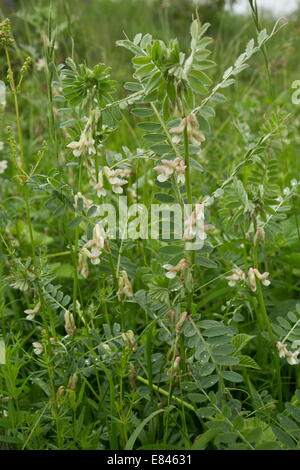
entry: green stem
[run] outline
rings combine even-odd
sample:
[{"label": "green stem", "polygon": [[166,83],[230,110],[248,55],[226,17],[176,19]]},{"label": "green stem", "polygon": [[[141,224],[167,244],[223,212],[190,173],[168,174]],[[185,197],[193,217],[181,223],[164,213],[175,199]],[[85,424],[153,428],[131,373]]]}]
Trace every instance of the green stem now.
[{"label": "green stem", "polygon": [[[192,193],[191,176],[190,163],[189,144],[187,128],[187,125],[185,125],[184,130],[184,153],[186,169],[185,170],[185,177],[187,197],[188,204],[192,205],[193,201]],[[193,250],[190,252],[189,250],[189,260],[191,264],[191,273],[192,281],[190,289],[188,295],[188,300],[187,309],[190,314],[192,313],[192,309],[194,290],[194,278],[193,280],[195,261],[195,251]]]},{"label": "green stem", "polygon": [[[259,306],[258,312],[261,314],[261,320],[262,324],[264,323],[267,329],[272,346],[272,349],[275,349],[276,340],[273,333],[270,320],[268,316],[266,308],[263,294],[261,285],[259,280],[257,284],[257,294]],[[279,357],[276,350],[272,353],[274,354],[273,358],[275,371],[277,376],[278,396],[281,404],[282,402],[282,383],[280,369],[280,362]],[[259,269],[258,260],[257,245],[253,245],[253,258],[254,268]]]}]

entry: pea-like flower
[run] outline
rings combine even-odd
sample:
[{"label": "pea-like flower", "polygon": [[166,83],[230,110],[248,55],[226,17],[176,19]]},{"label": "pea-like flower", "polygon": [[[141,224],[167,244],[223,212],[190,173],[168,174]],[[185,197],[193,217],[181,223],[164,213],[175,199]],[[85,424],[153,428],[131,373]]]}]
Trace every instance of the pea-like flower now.
[{"label": "pea-like flower", "polygon": [[292,349],[295,349],[295,351],[289,351],[287,348],[286,344],[282,343],[283,342],[278,341],[276,345],[279,353],[279,357],[282,358],[286,358],[288,363],[291,365],[295,365],[299,364],[300,360],[299,361],[298,356],[300,353],[300,349],[296,349],[300,344],[300,340],[296,340],[291,345]]},{"label": "pea-like flower", "polygon": [[26,309],[24,312],[26,315],[27,313],[26,319],[30,321],[34,319],[36,314],[39,312],[41,306],[41,302],[39,301],[34,308],[30,309]]},{"label": "pea-like flower", "polygon": [[120,271],[119,275],[118,284],[118,288],[119,286],[117,293],[118,299],[121,300],[124,296],[131,297],[133,296],[133,292],[132,285],[125,270],[121,271]]},{"label": "pea-like flower", "polygon": [[74,335],[76,331],[76,327],[73,314],[70,311],[66,310],[64,314],[65,325],[64,326],[66,331],[69,336],[73,336]]},{"label": "pea-like flower", "polygon": [[228,280],[228,284],[230,287],[234,287],[238,281],[245,281],[246,277],[244,271],[238,268],[234,268],[231,275],[226,277],[225,279]]},{"label": "pea-like flower", "polygon": [[257,268],[254,268],[250,267],[248,272],[248,276],[250,284],[250,287],[253,292],[256,292],[257,288],[256,283],[256,278],[257,278],[261,281],[264,286],[268,286],[272,283],[267,279],[269,275],[268,271],[261,274]]},{"label": "pea-like flower", "polygon": [[171,279],[175,278],[178,273],[182,273],[184,270],[188,268],[189,264],[187,260],[183,259],[182,258],[176,266],[170,264],[166,264],[162,266],[162,267],[167,270],[167,273],[165,274],[167,278]]},{"label": "pea-like flower", "polygon": [[191,114],[186,117],[182,119],[178,127],[174,127],[170,129],[170,132],[173,136],[172,140],[174,143],[178,143],[182,141],[185,127],[187,128],[187,133],[189,141],[193,144],[198,145],[205,141],[205,137],[203,133],[199,130],[199,124],[195,114]]},{"label": "pea-like flower", "polygon": [[72,150],[75,157],[79,157],[85,151],[87,151],[89,155],[97,154],[96,153],[95,145],[95,141],[93,138],[87,139],[84,132],[81,135],[81,136],[79,141],[73,141],[66,146]]},{"label": "pea-like flower", "polygon": [[108,180],[112,187],[112,191],[117,194],[122,194],[123,192],[123,186],[129,183],[128,182],[128,181],[124,178],[130,175],[131,171],[130,169],[118,169],[112,170],[106,166],[105,168],[104,166],[104,172]]},{"label": "pea-like flower", "polygon": [[40,355],[43,351],[43,345],[41,343],[37,342],[33,342],[32,345],[34,349],[34,353],[37,355]]},{"label": "pea-like flower", "polygon": [[186,168],[185,161],[178,157],[173,160],[162,159],[162,165],[159,165],[153,168],[158,174],[157,179],[159,182],[163,182],[167,181],[170,176],[175,173],[177,178],[177,182],[184,184],[185,180],[185,170]]},{"label": "pea-like flower", "polygon": [[98,222],[95,226],[93,230],[93,238],[86,243],[82,249],[81,253],[90,259],[92,264],[96,265],[100,263],[100,256],[105,246],[105,234],[102,226]]},{"label": "pea-like flower", "polygon": [[97,181],[95,185],[94,186],[94,190],[96,190],[97,194],[98,197],[105,196],[106,196],[106,191],[104,188],[103,175],[103,171],[99,169]]}]

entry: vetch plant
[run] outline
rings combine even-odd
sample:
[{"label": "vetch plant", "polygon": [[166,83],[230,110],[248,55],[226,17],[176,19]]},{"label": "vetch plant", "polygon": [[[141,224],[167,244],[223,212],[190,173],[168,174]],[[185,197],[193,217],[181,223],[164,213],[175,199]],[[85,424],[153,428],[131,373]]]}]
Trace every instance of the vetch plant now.
[{"label": "vetch plant", "polygon": [[[195,17],[191,22],[188,44],[175,38],[162,40],[140,33],[117,41],[119,58],[129,67],[111,67],[82,58],[82,40],[66,42],[76,25],[65,5],[66,22],[59,22],[59,2],[49,10],[37,7],[28,15],[19,15],[24,24],[48,24],[42,41],[26,26],[23,40],[12,34],[9,19],[0,24],[1,65],[0,98],[0,250],[0,329],[6,344],[6,361],[0,361],[0,447],[16,449],[248,449],[299,449],[300,396],[298,367],[300,358],[299,295],[299,186],[297,152],[297,117],[288,97],[271,100],[265,85],[269,53],[282,34],[280,21],[269,32],[261,27],[255,2],[251,2],[258,37],[234,36],[235,48],[226,39],[226,51],[219,40],[206,36],[210,25]],[[105,63],[106,54],[97,50]]]}]

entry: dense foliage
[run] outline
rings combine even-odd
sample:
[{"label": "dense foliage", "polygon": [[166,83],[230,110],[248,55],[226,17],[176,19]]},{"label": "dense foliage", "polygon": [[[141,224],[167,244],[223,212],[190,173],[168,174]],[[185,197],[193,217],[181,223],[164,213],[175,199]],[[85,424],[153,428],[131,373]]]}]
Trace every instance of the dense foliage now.
[{"label": "dense foliage", "polygon": [[[0,33],[0,361],[0,445],[1,449],[300,449],[300,393],[299,206],[299,104],[295,61],[299,64],[297,23],[281,21],[263,26],[254,1],[250,1],[253,18],[233,18],[228,12],[219,13],[217,30],[214,26],[214,39],[209,37],[209,25],[195,12],[187,32],[176,26],[177,40],[171,32],[178,11],[166,5],[160,25],[162,40],[145,29],[118,40],[111,56],[97,43],[85,44],[89,17],[76,17],[68,2],[58,2],[50,8],[41,1],[38,6],[19,7],[10,20],[2,18]],[[169,239],[162,230],[156,240],[137,230],[141,205],[150,211],[152,204],[197,204],[204,212],[204,245],[199,250],[188,250],[198,215],[196,210],[186,222],[181,240],[176,239],[174,224]],[[107,236],[102,203],[118,208],[122,195],[135,209],[127,214],[128,232],[125,236],[119,224],[116,238]],[[93,14],[97,6],[111,8],[108,2],[93,0],[89,8]],[[149,234],[154,221],[146,221]],[[149,22],[149,31],[159,26]]]}]

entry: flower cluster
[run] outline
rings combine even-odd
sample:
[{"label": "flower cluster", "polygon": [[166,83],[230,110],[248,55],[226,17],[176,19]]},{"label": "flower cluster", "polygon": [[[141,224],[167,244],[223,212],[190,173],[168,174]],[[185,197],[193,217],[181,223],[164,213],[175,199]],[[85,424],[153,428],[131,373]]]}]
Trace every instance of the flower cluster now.
[{"label": "flower cluster", "polygon": [[36,314],[38,314],[39,311],[41,306],[41,302],[39,301],[34,308],[30,309],[26,309],[24,312],[27,316],[26,315],[26,319],[30,321],[34,319]]},{"label": "flower cluster", "polygon": [[80,136],[79,141],[73,141],[66,146],[73,151],[73,156],[79,157],[83,152],[87,151],[90,156],[96,154],[95,141],[93,137],[94,130],[97,123],[100,115],[98,110],[92,111]]},{"label": "flower cluster", "polygon": [[176,266],[174,266],[170,264],[166,264],[162,266],[163,268],[167,270],[167,273],[165,274],[167,278],[171,279],[175,278],[178,273],[182,273],[185,269],[187,269],[189,265],[188,261],[183,258],[179,262]]},{"label": "flower cluster", "polygon": [[286,344],[282,343],[283,342],[278,341],[276,345],[279,353],[279,357],[284,358],[286,358],[288,363],[291,365],[296,365],[300,363],[300,359],[298,359],[298,355],[300,354],[300,349],[296,349],[300,346],[300,341],[298,340],[297,340],[292,343],[291,348],[295,350],[293,352],[288,350]]},{"label": "flower cluster", "polygon": [[[256,282],[256,278],[260,280],[264,286],[269,286],[271,282],[267,279],[270,273],[266,272],[265,272],[261,274],[257,268],[254,268],[250,267],[248,271],[248,278],[250,285],[251,290],[256,293],[257,287]],[[246,275],[244,271],[238,268],[234,268],[231,275],[226,277],[226,280],[228,280],[228,285],[232,287],[234,287],[235,286],[237,282],[246,280]]]},{"label": "flower cluster", "polygon": [[[105,235],[103,227],[98,222],[93,229],[93,238],[86,243],[80,252],[92,261],[90,262],[94,265],[100,264],[100,256],[102,251],[105,247]],[[82,266],[83,257],[82,256],[80,260],[79,258],[79,262]]]},{"label": "flower cluster", "polygon": [[245,281],[246,277],[244,271],[238,268],[234,268],[231,275],[226,277],[225,279],[229,281],[228,284],[230,287],[234,287],[238,281]]},{"label": "flower cluster", "polygon": [[199,129],[199,124],[195,114],[191,114],[186,117],[182,119],[178,127],[174,127],[170,129],[170,134],[173,134],[172,140],[175,144],[181,142],[185,127],[187,130],[188,139],[191,143],[196,145],[200,144],[205,141],[205,137],[203,133]]},{"label": "flower cluster", "polygon": [[253,292],[256,292],[257,287],[256,284],[256,278],[257,278],[261,281],[264,286],[269,286],[271,282],[267,279],[269,275],[269,273],[268,272],[264,272],[262,275],[258,270],[258,269],[250,267],[248,272],[248,276],[250,284],[250,287]]},{"label": "flower cluster", "polygon": [[98,197],[105,196],[106,196],[106,190],[104,189],[103,172],[104,171],[100,170],[98,171],[97,180],[95,180],[95,185],[94,183],[93,187],[96,192]]},{"label": "flower cluster", "polygon": [[124,296],[131,297],[133,296],[133,292],[132,285],[125,270],[124,270],[119,273],[117,297],[120,301]]},{"label": "flower cluster", "polygon": [[66,310],[64,314],[64,319],[65,323],[64,327],[66,331],[69,336],[73,336],[74,335],[76,331],[76,327],[73,314],[70,311]]},{"label": "flower cluster", "polygon": [[95,144],[95,140],[91,137],[87,137],[87,134],[83,131],[80,137],[80,141],[73,141],[66,146],[71,149],[73,151],[73,155],[77,157],[78,157],[85,151],[87,151],[89,155],[96,154]]},{"label": "flower cluster", "polygon": [[157,179],[159,182],[163,182],[167,181],[170,176],[174,173],[176,174],[177,178],[177,182],[180,183],[184,184],[185,180],[185,170],[186,168],[185,161],[178,157],[173,160],[169,160],[163,159],[162,161],[162,165],[157,165],[159,166],[154,167],[154,169],[158,174]]},{"label": "flower cluster", "polygon": [[125,185],[129,182],[124,178],[129,176],[131,174],[131,170],[129,169],[118,169],[112,170],[106,166],[105,168],[104,166],[104,173],[112,187],[112,191],[117,194],[122,194],[124,189],[121,187]]}]

